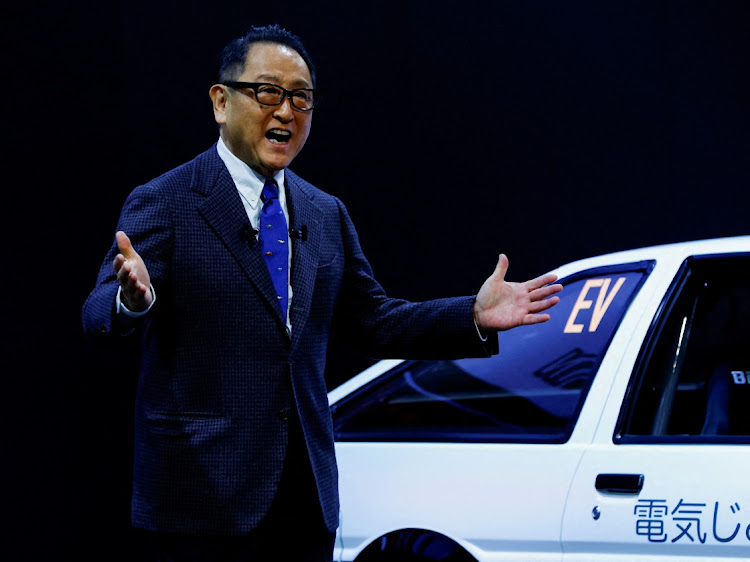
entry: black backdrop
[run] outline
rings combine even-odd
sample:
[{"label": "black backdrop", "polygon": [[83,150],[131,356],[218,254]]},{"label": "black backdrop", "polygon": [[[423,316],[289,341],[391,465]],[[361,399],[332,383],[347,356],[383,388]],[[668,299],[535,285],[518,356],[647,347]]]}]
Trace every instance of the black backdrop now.
[{"label": "black backdrop", "polygon": [[[3,11],[5,202],[3,215],[5,376],[5,528],[23,550],[10,560],[58,560],[67,552],[86,560],[96,545],[106,545],[125,560],[138,544],[128,525],[133,366],[126,353],[95,352],[83,345],[79,313],[112,236],[121,204],[131,188],[204,151],[217,137],[207,92],[214,80],[216,56],[223,45],[251,25],[279,22],[302,36],[316,59],[327,98],[316,112],[307,146],[292,167],[305,178],[345,200],[379,280],[390,294],[416,300],[475,292],[503,250],[511,259],[509,277],[519,281],[580,257],[650,244],[747,233],[750,132],[749,85],[750,3],[740,0],[525,1],[299,2],[215,1],[48,3],[30,1]],[[331,386],[347,378],[371,361],[335,343],[329,358]],[[394,217],[396,204],[409,208],[408,216]]]}]

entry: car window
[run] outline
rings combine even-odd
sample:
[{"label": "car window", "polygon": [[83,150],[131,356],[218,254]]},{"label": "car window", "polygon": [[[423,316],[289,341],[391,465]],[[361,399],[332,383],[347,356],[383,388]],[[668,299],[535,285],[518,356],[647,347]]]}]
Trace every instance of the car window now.
[{"label": "car window", "polygon": [[333,406],[335,436],[339,440],[418,441],[480,441],[563,442],[568,439],[588,389],[614,333],[635,294],[652,267],[652,261],[591,270],[560,281],[564,286],[560,302],[553,310],[552,319],[546,323],[521,327],[500,334],[500,354],[489,358],[442,361],[418,361],[406,362]]},{"label": "car window", "polygon": [[688,441],[726,442],[738,441],[747,442],[750,435],[750,303],[750,257],[739,256],[692,259],[685,262],[670,294],[665,300],[644,344],[615,436],[616,442],[665,442]]}]

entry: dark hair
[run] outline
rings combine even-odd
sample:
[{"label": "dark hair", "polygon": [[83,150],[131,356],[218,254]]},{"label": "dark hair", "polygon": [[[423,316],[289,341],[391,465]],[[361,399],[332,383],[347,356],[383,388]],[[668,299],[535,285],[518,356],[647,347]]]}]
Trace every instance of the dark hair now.
[{"label": "dark hair", "polygon": [[222,51],[220,60],[219,77],[220,82],[235,80],[239,77],[245,68],[246,58],[251,45],[264,42],[284,45],[296,51],[302,58],[309,69],[314,88],[316,81],[316,71],[311,59],[300,38],[277,24],[267,26],[253,27],[243,36],[232,40]]}]

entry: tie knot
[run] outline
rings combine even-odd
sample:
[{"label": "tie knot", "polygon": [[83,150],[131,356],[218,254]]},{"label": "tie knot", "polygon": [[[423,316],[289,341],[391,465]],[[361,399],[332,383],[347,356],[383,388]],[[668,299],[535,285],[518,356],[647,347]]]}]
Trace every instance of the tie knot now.
[{"label": "tie knot", "polygon": [[261,198],[264,203],[271,199],[279,199],[279,189],[274,179],[268,179],[265,183],[261,194]]}]

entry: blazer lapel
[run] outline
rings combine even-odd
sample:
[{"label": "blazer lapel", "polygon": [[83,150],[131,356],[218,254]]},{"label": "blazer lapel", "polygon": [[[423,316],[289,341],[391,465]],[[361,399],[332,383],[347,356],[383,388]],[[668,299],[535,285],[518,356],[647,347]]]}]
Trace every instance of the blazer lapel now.
[{"label": "blazer lapel", "polygon": [[286,327],[286,319],[282,318],[272,281],[258,243],[256,241],[245,210],[236,187],[229,173],[214,148],[212,153],[208,151],[206,164],[193,179],[192,189],[206,196],[205,200],[198,206],[198,211],[240,266],[249,280],[277,314],[279,321]]},{"label": "blazer lapel", "polygon": [[291,283],[293,294],[291,304],[290,317],[292,329],[292,354],[298,344],[309,316],[317,272],[321,231],[318,218],[322,212],[313,201],[313,195],[306,190],[287,169],[285,180],[287,191],[287,204],[290,217],[290,230],[294,232],[306,231],[306,239],[296,236],[292,239],[293,258],[292,262]]}]

